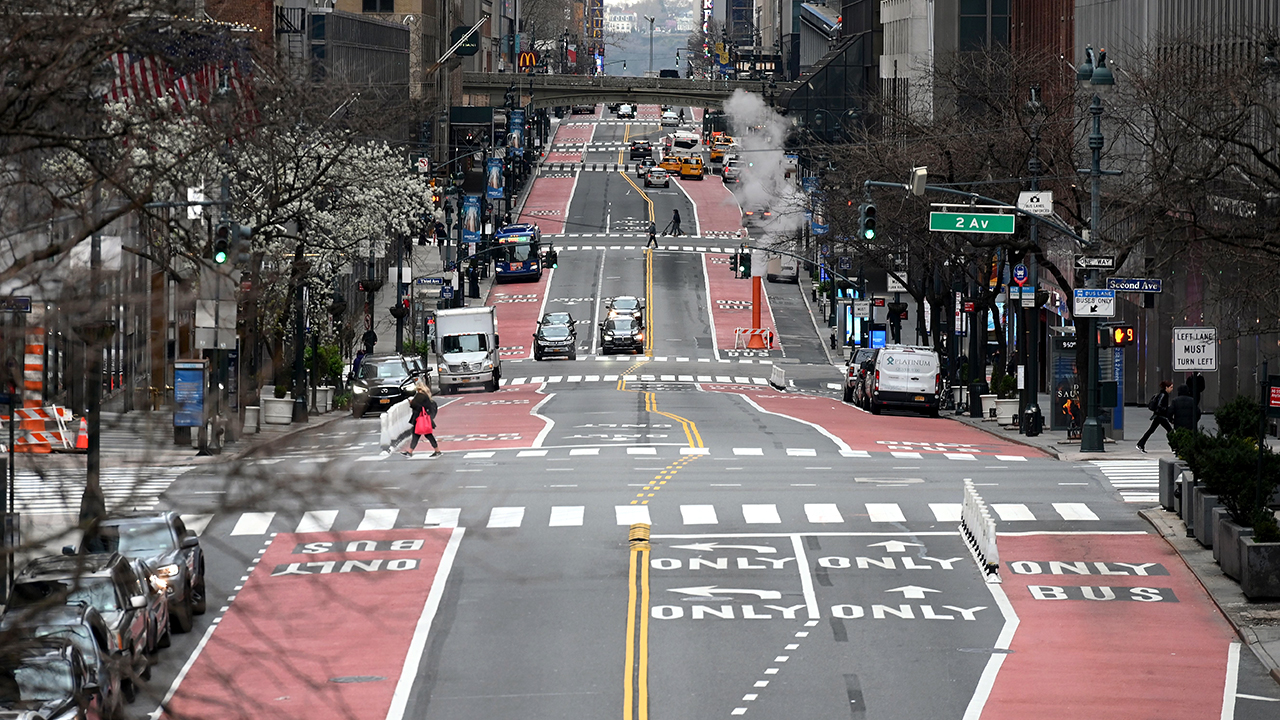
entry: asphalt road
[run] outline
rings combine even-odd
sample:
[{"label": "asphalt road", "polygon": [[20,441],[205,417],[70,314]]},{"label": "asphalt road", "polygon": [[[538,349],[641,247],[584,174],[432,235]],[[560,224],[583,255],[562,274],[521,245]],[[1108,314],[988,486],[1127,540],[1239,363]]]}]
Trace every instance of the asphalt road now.
[{"label": "asphalt road", "polygon": [[[208,557],[209,612],[162,654],[131,716],[143,718],[167,700],[173,717],[296,718],[805,718],[1275,718],[1280,692],[1249,653],[1233,655],[1230,629],[1192,577],[1096,464],[1060,462],[956,422],[908,414],[870,415],[817,391],[779,391],[762,384],[776,361],[803,376],[836,378],[796,286],[768,286],[785,352],[763,357],[730,356],[715,338],[707,274],[724,271],[693,249],[647,253],[631,238],[564,253],[536,307],[572,312],[580,329],[578,361],[507,361],[501,390],[440,398],[440,459],[381,453],[378,417],[337,419],[237,464],[206,466],[179,475],[160,497],[198,528]],[[581,172],[568,208],[566,232],[615,233],[649,220],[645,194],[617,173]],[[647,354],[600,358],[594,331],[605,300],[624,293],[647,298],[651,346]],[[987,583],[956,528],[965,478],[973,481],[998,523],[1002,583]],[[658,218],[691,209],[681,191],[646,193]],[[632,139],[647,129],[607,122],[596,129],[595,141]],[[630,541],[636,523],[649,525],[649,544]],[[497,291],[528,294],[529,288],[503,285]],[[504,327],[504,338],[533,331]]]}]

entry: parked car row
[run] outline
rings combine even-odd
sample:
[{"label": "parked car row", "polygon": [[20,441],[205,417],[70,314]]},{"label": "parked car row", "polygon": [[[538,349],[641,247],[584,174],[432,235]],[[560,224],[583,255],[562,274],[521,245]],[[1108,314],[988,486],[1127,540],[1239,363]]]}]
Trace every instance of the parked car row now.
[{"label": "parked car row", "polygon": [[150,666],[158,650],[170,645],[172,632],[187,633],[194,627],[194,616],[206,612],[205,560],[198,539],[175,512],[118,515],[101,522],[79,545],[63,547],[63,555],[32,559],[17,573],[4,614],[0,618],[0,711],[30,711],[50,720],[123,717],[125,706],[136,698],[141,683],[150,677]]},{"label": "parked car row", "polygon": [[890,345],[880,348],[860,348],[853,353],[846,369],[843,399],[877,415],[887,409],[912,409],[935,417],[939,414],[942,385],[941,365],[937,352],[926,346]]}]

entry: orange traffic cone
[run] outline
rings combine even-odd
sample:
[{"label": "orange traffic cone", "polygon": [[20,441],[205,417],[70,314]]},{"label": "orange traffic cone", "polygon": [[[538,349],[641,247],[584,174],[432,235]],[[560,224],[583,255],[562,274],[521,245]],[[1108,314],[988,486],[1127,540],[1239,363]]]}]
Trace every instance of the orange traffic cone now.
[{"label": "orange traffic cone", "polygon": [[75,445],[76,450],[88,450],[87,422],[85,417],[82,416]]}]

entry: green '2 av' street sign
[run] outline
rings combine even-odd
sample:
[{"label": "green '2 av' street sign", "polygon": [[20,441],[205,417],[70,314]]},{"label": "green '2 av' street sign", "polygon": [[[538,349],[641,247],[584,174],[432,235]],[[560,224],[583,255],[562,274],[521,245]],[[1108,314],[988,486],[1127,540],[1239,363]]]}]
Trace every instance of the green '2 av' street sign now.
[{"label": "green '2 av' street sign", "polygon": [[983,213],[960,213],[930,212],[930,230],[941,232],[964,232],[1010,234],[1014,233],[1015,216],[1011,215]]}]

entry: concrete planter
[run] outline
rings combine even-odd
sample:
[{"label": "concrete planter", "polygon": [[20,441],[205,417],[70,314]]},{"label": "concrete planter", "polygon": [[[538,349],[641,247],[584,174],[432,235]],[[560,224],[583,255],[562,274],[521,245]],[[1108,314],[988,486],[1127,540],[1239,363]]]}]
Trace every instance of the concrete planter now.
[{"label": "concrete planter", "polygon": [[293,402],[292,398],[284,398],[264,397],[261,401],[263,423],[277,425],[287,425],[292,422]]},{"label": "concrete planter", "polygon": [[1186,466],[1175,460],[1160,458],[1159,463],[1159,500],[1162,507],[1168,511],[1175,511],[1175,497],[1179,474]]},{"label": "concrete planter", "polygon": [[993,421],[997,419],[991,415],[991,410],[994,409],[997,397],[995,394],[985,394],[979,396],[981,403],[983,421]]},{"label": "concrete planter", "polygon": [[996,409],[996,420],[999,425],[1012,425],[1014,421],[1014,416],[1017,414],[1019,401],[1016,397],[1011,399],[997,399],[993,402]]},{"label": "concrete planter", "polygon": [[328,414],[332,409],[335,388],[331,386],[322,386],[318,389],[320,393],[320,404],[321,408],[320,412]]},{"label": "concrete planter", "polygon": [[1280,543],[1256,543],[1251,536],[1243,536],[1237,541],[1240,552],[1240,576],[1239,580],[1242,592],[1250,600],[1280,597]]},{"label": "concrete planter", "polygon": [[1213,513],[1214,508],[1222,507],[1218,500],[1218,496],[1201,491],[1197,493],[1198,504],[1194,521],[1194,531],[1197,541],[1206,548],[1213,548],[1215,527]]},{"label": "concrete planter", "polygon": [[261,408],[258,406],[246,406],[245,409],[244,423],[242,429],[242,434],[247,435],[257,433],[259,429]]},{"label": "concrete planter", "polygon": [[1222,510],[1214,512],[1219,518],[1216,524],[1216,533],[1214,548],[1214,555],[1224,575],[1239,582],[1242,566],[1242,557],[1238,540],[1243,537],[1253,536],[1253,528],[1241,526],[1231,521],[1230,516]]}]

